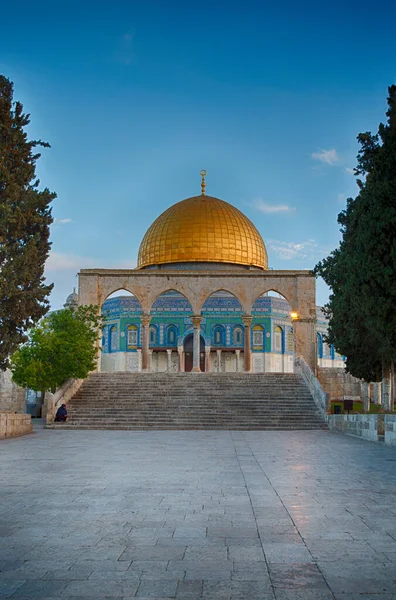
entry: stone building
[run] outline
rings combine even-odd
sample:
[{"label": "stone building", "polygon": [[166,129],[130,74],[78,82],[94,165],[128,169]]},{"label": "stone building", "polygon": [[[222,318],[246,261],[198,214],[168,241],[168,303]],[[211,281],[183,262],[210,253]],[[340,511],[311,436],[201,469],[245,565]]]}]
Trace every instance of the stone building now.
[{"label": "stone building", "polygon": [[[252,222],[238,209],[222,200],[206,195],[205,171],[202,175],[201,194],[178,202],[161,214],[148,229],[140,245],[137,268],[129,270],[82,269],[79,275],[79,303],[100,305],[106,318],[99,369],[105,371],[221,371],[289,372],[293,371],[293,356],[301,356],[316,372],[318,352],[322,366],[343,364],[341,358],[323,343],[325,320],[315,302],[315,278],[311,271],[277,271],[268,269],[267,251],[262,237]],[[130,296],[123,296],[120,290],[126,291]],[[114,299],[115,291],[122,295]]]}]

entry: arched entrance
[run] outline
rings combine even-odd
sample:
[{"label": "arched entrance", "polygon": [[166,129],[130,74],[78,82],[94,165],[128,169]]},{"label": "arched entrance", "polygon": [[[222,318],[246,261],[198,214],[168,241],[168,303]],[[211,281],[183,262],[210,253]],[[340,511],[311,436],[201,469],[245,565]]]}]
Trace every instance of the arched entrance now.
[{"label": "arched entrance", "polygon": [[[185,368],[186,372],[192,371],[193,367],[193,334],[189,334],[185,339],[184,344]],[[205,343],[201,335],[200,337],[200,368],[202,372],[205,371]]]}]

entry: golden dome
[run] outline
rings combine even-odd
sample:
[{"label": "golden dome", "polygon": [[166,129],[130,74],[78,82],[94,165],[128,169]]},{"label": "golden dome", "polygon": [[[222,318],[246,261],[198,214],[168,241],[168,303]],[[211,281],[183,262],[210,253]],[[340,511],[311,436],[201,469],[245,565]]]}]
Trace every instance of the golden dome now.
[{"label": "golden dome", "polygon": [[250,220],[239,210],[223,200],[202,194],[180,201],[163,212],[148,229],[140,246],[138,257],[138,268],[161,264],[195,262],[228,263],[251,266],[267,269],[268,265],[266,248],[259,232]]}]

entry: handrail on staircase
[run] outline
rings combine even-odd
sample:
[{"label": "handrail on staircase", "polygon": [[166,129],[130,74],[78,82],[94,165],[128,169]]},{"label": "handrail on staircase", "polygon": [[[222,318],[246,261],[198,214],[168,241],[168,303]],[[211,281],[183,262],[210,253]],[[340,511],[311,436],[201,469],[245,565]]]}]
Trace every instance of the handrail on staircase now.
[{"label": "handrail on staircase", "polygon": [[295,357],[295,372],[300,374],[309,389],[314,400],[323,417],[328,413],[329,407],[329,396],[323,389],[319,381],[312,371],[310,367],[302,356]]},{"label": "handrail on staircase", "polygon": [[54,394],[47,392],[45,396],[46,403],[47,407],[46,418],[46,424],[52,424],[54,420],[57,409],[63,403],[67,404],[72,397],[74,396],[81,386],[85,379],[68,379],[62,386],[58,388]]}]

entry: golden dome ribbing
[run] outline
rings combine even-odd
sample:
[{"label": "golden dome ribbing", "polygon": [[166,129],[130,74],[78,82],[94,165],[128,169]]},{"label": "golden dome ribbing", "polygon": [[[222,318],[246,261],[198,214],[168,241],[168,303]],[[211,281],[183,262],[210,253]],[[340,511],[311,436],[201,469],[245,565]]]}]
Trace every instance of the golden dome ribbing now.
[{"label": "golden dome ribbing", "polygon": [[174,263],[197,262],[227,263],[258,267],[264,269],[268,268],[266,248],[261,236],[251,221],[238,209],[222,200],[202,194],[202,195],[189,198],[175,204],[163,212],[148,229],[140,246],[138,257],[138,268],[154,265]]}]

